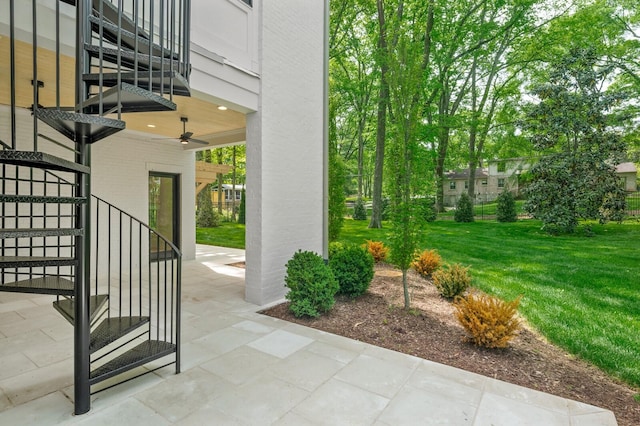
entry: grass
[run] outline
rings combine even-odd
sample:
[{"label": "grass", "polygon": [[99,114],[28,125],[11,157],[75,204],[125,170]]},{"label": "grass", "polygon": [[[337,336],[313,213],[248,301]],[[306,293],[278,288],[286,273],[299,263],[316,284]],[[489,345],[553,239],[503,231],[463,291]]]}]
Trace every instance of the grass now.
[{"label": "grass", "polygon": [[210,228],[196,228],[196,243],[202,244],[242,249],[245,249],[245,225],[228,222],[223,222],[220,227]]},{"label": "grass", "polygon": [[[540,231],[540,221],[527,220],[513,223],[498,223],[494,221],[481,221],[470,223],[458,223],[451,221],[438,221],[426,224],[422,234],[421,249],[437,249],[445,262],[471,266],[470,273],[475,287],[506,300],[512,300],[521,295],[520,311],[530,324],[551,341],[573,354],[589,361],[611,374],[636,387],[640,387],[640,255],[640,221],[627,221],[621,224],[591,225],[594,237],[587,237],[580,233],[568,236],[552,237]],[[225,224],[219,228],[199,230],[196,239],[200,243],[242,248],[244,244],[244,229],[240,230],[238,225]],[[341,241],[362,244],[366,239],[387,242],[388,229],[367,229],[368,221],[345,220]]]}]

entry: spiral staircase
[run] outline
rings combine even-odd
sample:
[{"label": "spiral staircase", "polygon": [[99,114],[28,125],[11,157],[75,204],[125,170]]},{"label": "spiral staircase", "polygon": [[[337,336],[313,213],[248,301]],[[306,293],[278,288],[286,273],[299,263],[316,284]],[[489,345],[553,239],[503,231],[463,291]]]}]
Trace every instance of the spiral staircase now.
[{"label": "spiral staircase", "polygon": [[[16,79],[17,51],[16,35],[18,0],[9,0],[10,4],[11,82],[10,127],[8,140],[0,141],[1,192],[0,197],[0,291],[55,295],[53,306],[74,327],[74,392],[75,414],[81,414],[90,410],[90,394],[174,363],[177,374],[180,369],[180,309],[181,253],[174,244],[141,221],[106,201],[91,194],[91,146],[126,128],[123,113],[175,111],[173,96],[189,96],[189,0],[32,0],[32,77],[33,95],[31,133],[27,137],[17,124],[24,115],[16,104],[16,88],[22,83]],[[55,45],[56,81],[56,106],[40,105],[39,92],[43,85],[39,79],[38,29],[42,3],[51,2],[48,12],[54,11],[56,32]],[[60,70],[62,35],[65,16],[75,16],[75,106],[60,105],[64,77]],[[55,130],[57,138],[42,130],[42,123]]]}]

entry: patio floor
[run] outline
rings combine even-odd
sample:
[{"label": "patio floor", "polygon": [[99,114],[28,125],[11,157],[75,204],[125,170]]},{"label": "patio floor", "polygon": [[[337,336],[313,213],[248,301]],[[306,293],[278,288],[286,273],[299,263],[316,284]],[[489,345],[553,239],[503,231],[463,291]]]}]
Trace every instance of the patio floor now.
[{"label": "patio floor", "polygon": [[244,260],[244,251],[198,245],[196,261],[183,262],[183,332],[182,373],[176,376],[169,366],[93,396],[91,412],[73,417],[72,328],[51,306],[52,296],[0,293],[0,425],[82,424],[99,425],[297,425],[409,425],[413,424],[490,425],[617,425],[613,412],[529,389],[258,314],[260,307],[244,302],[244,270],[226,264]]}]

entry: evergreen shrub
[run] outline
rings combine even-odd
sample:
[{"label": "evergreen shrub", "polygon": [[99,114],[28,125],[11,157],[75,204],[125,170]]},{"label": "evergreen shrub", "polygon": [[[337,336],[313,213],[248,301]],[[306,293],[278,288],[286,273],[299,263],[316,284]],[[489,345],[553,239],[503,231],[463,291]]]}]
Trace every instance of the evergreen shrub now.
[{"label": "evergreen shrub", "polygon": [[497,205],[496,212],[497,216],[496,218],[498,222],[513,222],[517,221],[517,215],[515,199],[513,194],[509,191],[504,190],[497,198]]},{"label": "evergreen shrub", "polygon": [[442,259],[436,250],[424,250],[416,259],[412,264],[412,268],[420,275],[424,278],[428,278],[437,270],[441,267],[442,263]]},{"label": "evergreen shrub", "polygon": [[367,251],[371,254],[373,258],[375,263],[379,263],[385,261],[389,253],[389,248],[385,246],[383,242],[367,240],[366,247]]},{"label": "evergreen shrub", "polygon": [[367,218],[366,208],[362,199],[358,198],[356,201],[354,208],[353,219],[356,220],[366,220]]},{"label": "evergreen shrub", "polygon": [[459,264],[455,264],[453,265],[447,265],[447,267],[436,271],[432,274],[433,281],[442,297],[449,299],[452,299],[464,293],[464,291],[471,285],[471,278],[468,272],[469,267],[464,267]]},{"label": "evergreen shrub", "polygon": [[520,298],[510,302],[506,302],[492,296],[469,294],[466,298],[457,297],[454,304],[457,319],[469,335],[469,340],[478,346],[489,348],[502,348],[507,347],[509,342],[517,333],[520,327],[520,322],[516,316]]},{"label": "evergreen shrub", "polygon": [[339,250],[335,251],[329,259],[329,266],[338,282],[339,286],[339,292],[352,297],[360,296],[366,292],[373,278],[374,272],[374,261],[373,257],[365,248],[354,245],[348,245]]},{"label": "evergreen shrub", "polygon": [[457,203],[456,208],[454,215],[454,220],[457,222],[473,222],[474,220],[473,204],[471,199],[467,193],[463,193]]},{"label": "evergreen shrub", "polygon": [[290,289],[286,296],[290,303],[289,308],[296,317],[308,316],[316,317],[332,308],[335,302],[335,295],[340,287],[331,270],[325,263],[321,256],[313,252],[300,250],[287,262],[286,267],[285,286]]}]

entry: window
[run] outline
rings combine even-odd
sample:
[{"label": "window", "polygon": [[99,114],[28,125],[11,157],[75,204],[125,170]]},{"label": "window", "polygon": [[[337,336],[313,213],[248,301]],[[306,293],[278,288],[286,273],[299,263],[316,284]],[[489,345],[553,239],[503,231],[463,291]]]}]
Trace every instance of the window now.
[{"label": "window", "polygon": [[503,178],[499,178],[498,181],[498,187],[500,188],[504,188],[505,186],[505,179]]},{"label": "window", "polygon": [[497,172],[502,173],[506,172],[506,162],[504,161],[499,161],[497,167]]},{"label": "window", "polygon": [[454,181],[450,181],[449,184],[449,189],[451,190],[455,190],[456,188],[456,182]]},{"label": "window", "polygon": [[487,180],[485,179],[481,181],[482,185],[486,186],[487,184]]},{"label": "window", "polygon": [[465,189],[468,189],[469,187],[469,182],[467,181],[465,181]]}]

